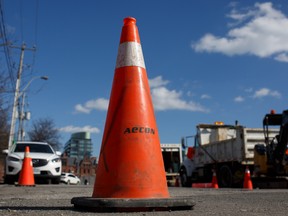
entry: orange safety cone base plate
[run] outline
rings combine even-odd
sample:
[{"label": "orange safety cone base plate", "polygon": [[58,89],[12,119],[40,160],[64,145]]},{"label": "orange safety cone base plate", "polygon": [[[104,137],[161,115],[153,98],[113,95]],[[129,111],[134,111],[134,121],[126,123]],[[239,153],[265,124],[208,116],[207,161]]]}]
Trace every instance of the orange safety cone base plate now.
[{"label": "orange safety cone base plate", "polygon": [[82,211],[103,212],[142,212],[157,211],[192,210],[195,204],[191,197],[186,197],[164,198],[143,198],[139,199],[121,198],[104,198],[82,197],[73,197],[70,204],[74,204],[74,208]]}]

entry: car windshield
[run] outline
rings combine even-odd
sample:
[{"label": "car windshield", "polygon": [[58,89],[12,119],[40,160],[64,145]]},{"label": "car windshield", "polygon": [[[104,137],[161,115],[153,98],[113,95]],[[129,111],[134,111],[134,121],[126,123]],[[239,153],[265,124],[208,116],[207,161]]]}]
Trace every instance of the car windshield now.
[{"label": "car windshield", "polygon": [[38,144],[26,143],[22,143],[20,144],[16,144],[16,148],[15,148],[14,152],[23,152],[25,151],[25,147],[28,146],[29,146],[30,152],[39,153],[48,153],[53,154],[53,151],[49,145]]}]

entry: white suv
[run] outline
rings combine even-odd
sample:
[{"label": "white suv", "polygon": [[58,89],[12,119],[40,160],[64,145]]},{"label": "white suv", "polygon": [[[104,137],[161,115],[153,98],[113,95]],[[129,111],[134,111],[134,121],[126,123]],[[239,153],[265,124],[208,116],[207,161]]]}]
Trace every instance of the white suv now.
[{"label": "white suv", "polygon": [[41,179],[50,182],[54,184],[59,184],[61,175],[62,165],[60,157],[61,152],[55,151],[53,149],[48,143],[40,142],[24,141],[13,144],[10,150],[3,150],[3,153],[7,153],[5,168],[5,183],[12,184],[16,181],[18,181],[19,175],[22,167],[22,163],[24,158],[25,147],[29,145],[30,151],[30,156],[32,160],[35,180]]},{"label": "white suv", "polygon": [[76,185],[80,184],[80,179],[75,175],[71,173],[62,173],[61,176],[61,182],[62,182],[69,185],[72,184],[76,184]]}]

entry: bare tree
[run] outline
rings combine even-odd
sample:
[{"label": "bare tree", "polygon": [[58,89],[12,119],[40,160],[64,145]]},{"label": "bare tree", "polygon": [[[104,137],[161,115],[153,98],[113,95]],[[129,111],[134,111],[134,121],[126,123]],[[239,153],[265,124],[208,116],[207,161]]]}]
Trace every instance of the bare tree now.
[{"label": "bare tree", "polygon": [[8,147],[9,130],[8,119],[8,113],[7,109],[0,107],[0,150],[2,150]]},{"label": "bare tree", "polygon": [[9,131],[10,128],[8,119],[9,117],[9,108],[7,96],[8,95],[7,90],[7,86],[8,76],[6,79],[5,76],[2,74],[0,74],[0,149],[2,153],[2,150],[7,148],[8,147]]},{"label": "bare tree", "polygon": [[32,125],[31,129],[28,133],[29,137],[31,141],[40,141],[49,143],[55,150],[60,150],[62,146],[59,140],[61,136],[60,136],[59,132],[55,126],[54,121],[50,118],[40,118],[32,123]]},{"label": "bare tree", "polygon": [[5,173],[4,168],[6,154],[2,154],[2,150],[6,149],[8,148],[9,130],[10,128],[8,119],[9,117],[9,105],[7,97],[7,81],[8,79],[2,74],[0,74],[0,182],[3,182]]}]

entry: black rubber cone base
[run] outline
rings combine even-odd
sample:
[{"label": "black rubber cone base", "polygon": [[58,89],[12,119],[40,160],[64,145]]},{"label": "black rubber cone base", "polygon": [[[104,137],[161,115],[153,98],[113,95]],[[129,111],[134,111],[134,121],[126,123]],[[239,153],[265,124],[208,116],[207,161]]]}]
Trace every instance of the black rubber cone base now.
[{"label": "black rubber cone base", "polygon": [[35,187],[37,185],[33,184],[35,185],[23,185],[16,183],[15,186],[18,187]]},{"label": "black rubber cone base", "polygon": [[159,199],[151,198],[153,199],[134,199],[126,198],[128,199],[112,198],[103,198],[81,197],[74,197],[71,201],[75,208],[82,211],[106,212],[136,212],[159,211],[163,211],[186,210],[192,210],[195,203],[191,199],[191,197],[179,197]]}]

